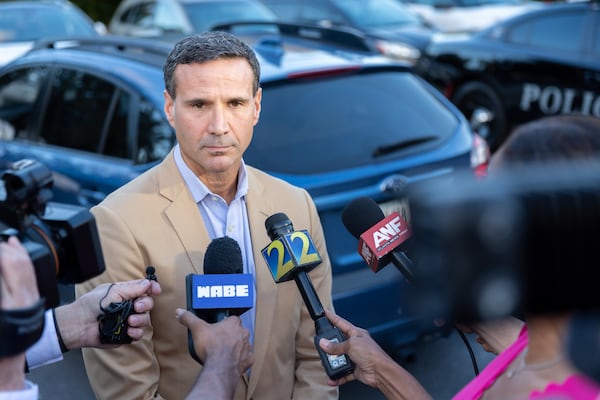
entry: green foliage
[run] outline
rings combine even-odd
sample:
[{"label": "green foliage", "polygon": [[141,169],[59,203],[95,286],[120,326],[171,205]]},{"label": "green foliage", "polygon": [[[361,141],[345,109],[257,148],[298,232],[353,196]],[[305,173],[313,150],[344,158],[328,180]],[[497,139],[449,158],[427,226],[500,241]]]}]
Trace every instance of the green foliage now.
[{"label": "green foliage", "polygon": [[99,21],[108,24],[111,17],[121,0],[70,0],[79,7],[95,21]]}]

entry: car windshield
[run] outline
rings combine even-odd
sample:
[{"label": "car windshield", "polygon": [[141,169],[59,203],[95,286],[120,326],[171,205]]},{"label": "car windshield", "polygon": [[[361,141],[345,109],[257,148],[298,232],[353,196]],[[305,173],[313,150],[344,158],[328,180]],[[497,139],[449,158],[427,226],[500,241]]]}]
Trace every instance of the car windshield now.
[{"label": "car windshield", "polygon": [[244,21],[275,21],[276,17],[270,10],[261,4],[244,1],[217,1],[211,2],[186,3],[184,7],[195,30],[199,32],[210,30],[215,25],[226,23]]},{"label": "car windshield", "polygon": [[331,0],[352,22],[356,26],[360,28],[371,28],[397,26],[409,24],[421,24],[420,19],[402,4],[395,0]]},{"label": "car windshield", "polygon": [[435,99],[418,78],[408,73],[396,71],[379,72],[375,73],[346,75],[316,79],[298,79],[263,85],[262,107],[260,120],[256,127],[251,145],[244,157],[248,164],[273,173],[291,174],[324,173],[385,162],[402,157],[436,144],[453,134],[458,128],[459,122],[448,109]]},{"label": "car windshield", "polygon": [[46,7],[18,7],[12,8],[0,8],[0,42],[25,41],[34,41],[43,38],[63,36],[90,36],[96,34],[92,22],[88,20],[73,9],[61,7],[62,8]]}]

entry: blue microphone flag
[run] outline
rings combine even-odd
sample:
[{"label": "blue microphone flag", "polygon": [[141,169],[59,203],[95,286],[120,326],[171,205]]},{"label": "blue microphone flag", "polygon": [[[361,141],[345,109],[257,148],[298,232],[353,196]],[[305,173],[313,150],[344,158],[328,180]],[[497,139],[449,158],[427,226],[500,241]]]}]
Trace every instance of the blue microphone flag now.
[{"label": "blue microphone flag", "polygon": [[203,275],[191,275],[191,292],[192,308],[197,310],[220,309],[249,309],[253,307],[255,294],[254,291],[253,276],[250,274],[203,274]]}]

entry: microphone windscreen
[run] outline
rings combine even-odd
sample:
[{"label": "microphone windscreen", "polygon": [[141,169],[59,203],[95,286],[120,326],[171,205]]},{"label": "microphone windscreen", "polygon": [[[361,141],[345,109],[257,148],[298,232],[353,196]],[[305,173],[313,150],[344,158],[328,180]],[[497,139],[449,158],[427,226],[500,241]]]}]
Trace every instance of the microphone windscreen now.
[{"label": "microphone windscreen", "polygon": [[347,230],[355,237],[358,239],[363,233],[375,225],[385,217],[383,212],[375,201],[367,197],[359,197],[347,204],[342,213],[342,221]]},{"label": "microphone windscreen", "polygon": [[265,226],[268,235],[271,240],[274,240],[282,234],[289,233],[293,231],[293,225],[291,221],[285,213],[277,213],[272,215],[265,220]]},{"label": "microphone windscreen", "polygon": [[237,241],[230,237],[226,236],[214,239],[208,244],[204,259],[204,274],[239,274],[243,273],[243,264],[241,250]]}]

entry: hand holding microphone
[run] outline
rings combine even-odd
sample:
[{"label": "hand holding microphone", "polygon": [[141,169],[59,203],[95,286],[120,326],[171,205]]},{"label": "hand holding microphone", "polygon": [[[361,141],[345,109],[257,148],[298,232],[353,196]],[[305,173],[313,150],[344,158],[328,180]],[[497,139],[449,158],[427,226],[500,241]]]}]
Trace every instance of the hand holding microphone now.
[{"label": "hand holding microphone", "polygon": [[357,327],[329,310],[325,315],[349,338],[341,343],[335,343],[322,339],[319,344],[324,351],[331,354],[338,354],[347,353],[353,360],[355,365],[353,373],[337,379],[333,379],[329,384],[338,386],[356,379],[365,384],[380,390],[387,399],[431,400],[432,398],[416,379],[407,371],[393,360],[373,339],[367,330]]},{"label": "hand holding microphone", "polygon": [[[226,236],[212,240],[207,248],[204,260],[204,274],[189,274],[186,278],[187,308],[200,318],[209,323],[217,323],[232,315],[239,316],[254,306],[254,282],[251,274],[243,274],[243,262],[240,248],[237,242],[231,238]],[[196,354],[192,334],[188,329],[188,346],[190,354],[197,362],[202,363],[202,359]]]},{"label": "hand holding microphone", "polygon": [[315,334],[314,342],[324,368],[329,378],[333,380],[338,380],[353,372],[354,366],[347,354],[331,355],[327,354],[319,345],[319,341],[323,338],[333,342],[343,342],[345,338],[341,331],[337,328],[326,318],[325,311],[311,282],[308,272],[320,264],[322,260],[307,230],[294,231],[292,223],[284,213],[277,213],[266,219],[265,226],[272,242],[261,251],[276,283],[282,282],[294,279],[311,317],[315,323]]},{"label": "hand holding microphone", "polygon": [[243,327],[239,317],[234,316],[213,324],[208,323],[197,317],[193,312],[180,309],[176,309],[176,317],[178,322],[187,327],[193,338],[194,352],[206,363],[214,362],[223,364],[226,362],[236,375],[240,376],[252,365],[254,358],[251,345],[249,341],[250,334],[248,330]]},{"label": "hand holding microphone", "polygon": [[216,323],[208,323],[199,318],[192,312],[181,309],[176,309],[176,318],[183,326],[187,327],[193,338],[194,354],[198,354],[203,361],[203,367],[193,387],[185,399],[234,399],[236,387],[241,377],[247,369],[251,367],[254,361],[252,347],[249,341],[250,334],[248,330],[243,327],[240,318],[232,316]]},{"label": "hand holding microphone", "polygon": [[379,360],[391,358],[386,354],[372,338],[367,330],[355,326],[343,318],[330,311],[326,311],[326,315],[331,322],[342,331],[348,339],[341,343],[330,341],[324,338],[320,340],[319,346],[329,354],[348,354],[353,360],[355,364],[354,373],[333,381],[338,386],[356,379],[370,386],[377,387],[377,375],[376,368]]}]

